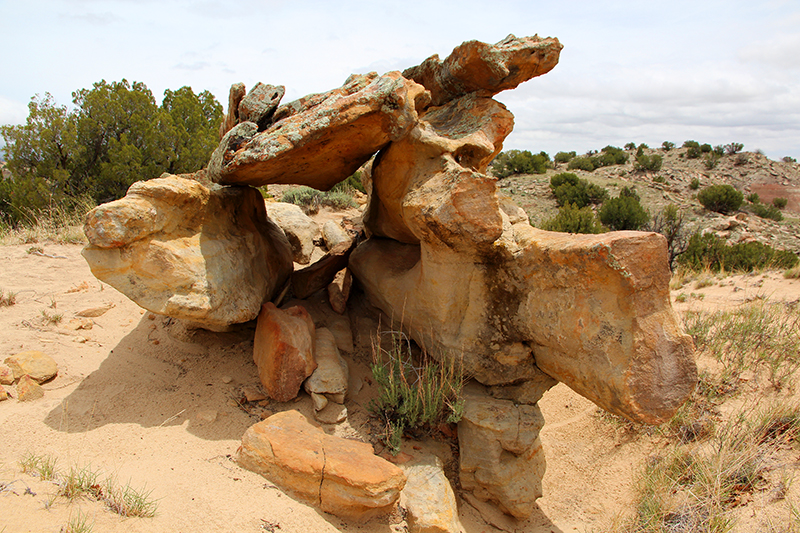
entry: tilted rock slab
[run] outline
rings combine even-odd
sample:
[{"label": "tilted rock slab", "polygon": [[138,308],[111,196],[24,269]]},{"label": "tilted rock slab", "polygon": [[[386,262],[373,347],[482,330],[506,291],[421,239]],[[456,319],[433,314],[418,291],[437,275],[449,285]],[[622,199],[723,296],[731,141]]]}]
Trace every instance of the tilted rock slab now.
[{"label": "tilted rock slab", "polygon": [[625,232],[580,236],[536,230],[518,215],[514,225],[498,199],[495,180],[482,174],[512,127],[512,118],[502,105],[488,98],[467,95],[425,112],[407,137],[382,150],[373,164],[369,211],[365,215],[365,228],[372,236],[352,253],[349,266],[372,302],[431,352],[462,358],[467,372],[485,385],[516,385],[539,376],[540,369],[606,409],[639,422],[660,423],[669,418],[695,388],[696,376],[691,339],[683,333],[670,304],[668,255],[664,238],[655,233]]},{"label": "tilted rock slab", "polygon": [[516,405],[510,401],[491,398],[478,386],[473,385],[464,388],[464,413],[458,425],[460,476],[460,482],[463,489],[470,491],[482,501],[495,501],[502,511],[521,519],[528,518],[535,508],[535,500],[542,496],[542,479],[545,472],[546,464],[539,433],[544,424],[544,419],[537,405]]},{"label": "tilted rock slab", "polygon": [[390,512],[406,482],[406,477],[398,467],[374,454],[369,444],[328,435],[318,428],[311,425],[303,415],[296,411],[284,411],[250,427],[243,436],[237,460],[242,467],[262,475],[293,496],[322,510],[343,518],[362,520],[380,514]]},{"label": "tilted rock slab", "polygon": [[426,454],[412,462],[400,465],[407,478],[407,482],[401,494],[401,503],[406,509],[408,513],[407,520],[410,533],[461,533],[465,531],[459,519],[458,508],[454,491],[444,472],[441,460],[437,456]]},{"label": "tilted rock slab", "polygon": [[442,62],[437,55],[432,56],[419,65],[405,70],[402,75],[421,84],[431,91],[432,105],[436,106],[441,105],[455,98],[471,93],[475,93],[480,96],[492,96],[502,91],[512,89],[525,81],[548,72],[557,65],[562,47],[557,38],[541,38],[537,36],[520,38],[510,35],[504,40],[492,45],[477,41],[468,41],[461,44]]},{"label": "tilted rock slab", "polygon": [[292,270],[291,248],[282,231],[267,218],[263,198],[257,190],[247,187],[208,188],[192,178],[168,175],[160,178],[133,184],[124,198],[95,208],[87,215],[84,230],[89,241],[82,253],[97,278],[111,285],[142,307],[156,313],[187,320],[209,329],[218,330],[256,318],[262,305],[284,287]]},{"label": "tilted rock slab", "polygon": [[351,76],[343,88],[282,106],[275,112],[273,124],[261,133],[254,122],[242,122],[228,132],[212,156],[207,172],[214,182],[229,185],[244,184],[258,186],[274,183],[306,185],[322,190],[327,190],[353,173],[375,153],[390,142],[403,137],[417,121],[416,107],[428,103],[429,95],[422,86],[402,77],[399,72],[392,72],[379,76],[375,74]]},{"label": "tilted rock slab", "polygon": [[309,313],[302,306],[294,306],[283,310],[278,308],[270,301],[263,305],[258,318],[254,341],[253,357],[258,369],[260,381],[271,398],[280,402],[290,401],[296,397],[305,379],[312,375],[317,366],[314,356],[315,342],[315,325]]}]

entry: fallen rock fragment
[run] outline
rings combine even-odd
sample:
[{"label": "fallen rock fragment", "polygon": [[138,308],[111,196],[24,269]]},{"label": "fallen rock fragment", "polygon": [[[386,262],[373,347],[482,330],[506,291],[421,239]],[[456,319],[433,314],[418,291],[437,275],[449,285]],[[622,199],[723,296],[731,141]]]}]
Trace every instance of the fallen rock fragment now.
[{"label": "fallen rock fragment", "polygon": [[8,399],[8,395],[5,389],[1,385],[0,388],[0,401],[2,401]]},{"label": "fallen rock fragment", "polygon": [[304,381],[317,367],[314,357],[314,343],[315,327],[310,315],[303,307],[295,306],[282,311],[269,301],[264,305],[258,319],[254,341],[253,357],[258,369],[260,381],[271,398],[281,402],[290,401],[296,397]]},{"label": "fallen rock fragment", "polygon": [[17,397],[18,401],[32,401],[44,397],[44,390],[35,380],[26,374],[20,378],[17,384]]},{"label": "fallen rock fragment", "polygon": [[0,385],[11,385],[15,381],[15,377],[14,372],[7,364],[0,363]]},{"label": "fallen rock fragment", "polygon": [[51,379],[57,375],[58,371],[58,367],[55,361],[51,357],[40,351],[25,351],[6,358],[4,362],[12,371],[15,379],[21,379],[25,374],[38,383],[42,383]]},{"label": "fallen rock fragment", "polygon": [[352,283],[352,278],[349,269],[343,269],[335,275],[333,280],[327,287],[329,302],[332,309],[339,314],[345,314],[347,307],[347,303],[349,296]]},{"label": "fallen rock fragment", "polygon": [[337,272],[347,267],[349,257],[355,246],[355,241],[339,244],[329,251],[319,260],[304,268],[294,271],[291,278],[291,285],[295,298],[304,299],[325,288],[332,282]]},{"label": "fallen rock fragment", "polygon": [[353,237],[347,233],[339,223],[329,220],[323,224],[321,230],[322,238],[327,249],[329,250],[342,243],[348,243],[353,240]]},{"label": "fallen rock fragment", "polygon": [[404,474],[398,467],[374,455],[369,444],[328,435],[310,424],[304,416],[296,411],[285,411],[274,415],[250,427],[243,436],[237,459],[242,467],[262,475],[290,494],[329,513],[346,519],[363,520],[391,511],[406,481]]},{"label": "fallen rock fragment", "polygon": [[80,311],[76,313],[76,316],[86,318],[95,318],[101,316],[114,307],[114,304],[104,304],[106,305],[85,309]]},{"label": "fallen rock fragment", "polygon": [[309,394],[313,393],[323,395],[333,402],[343,405],[346,394],[349,378],[348,364],[341,356],[336,345],[336,341],[331,331],[326,328],[317,328],[314,353],[317,367],[305,382],[304,387]]},{"label": "fallen rock fragment", "polygon": [[291,245],[294,262],[301,264],[308,264],[311,259],[315,246],[314,241],[320,238],[321,232],[317,223],[302,211],[301,206],[280,202],[266,202],[266,208],[269,216],[283,231]]},{"label": "fallen rock fragment", "polygon": [[338,403],[328,402],[326,406],[320,410],[314,412],[315,419],[321,423],[330,425],[342,423],[347,419],[348,413],[346,406]]},{"label": "fallen rock fragment", "polygon": [[401,505],[407,509],[408,513],[407,520],[410,533],[463,533],[464,529],[458,517],[458,509],[454,492],[450,483],[445,475],[441,461],[436,456],[426,455],[419,459],[400,466],[407,478],[407,482],[401,494]]},{"label": "fallen rock fragment", "polygon": [[220,140],[239,122],[239,104],[246,94],[246,89],[244,83],[236,83],[231,86],[229,92],[228,111],[223,121],[220,126],[219,136]]},{"label": "fallen rock fragment", "polygon": [[541,482],[545,472],[545,460],[539,433],[545,422],[538,406],[516,405],[509,401],[488,397],[482,387],[473,384],[464,388],[464,414],[458,425],[460,457],[460,480],[463,490],[471,491],[479,500],[496,502],[501,510],[519,519],[526,519],[535,508],[535,500],[543,495]]}]

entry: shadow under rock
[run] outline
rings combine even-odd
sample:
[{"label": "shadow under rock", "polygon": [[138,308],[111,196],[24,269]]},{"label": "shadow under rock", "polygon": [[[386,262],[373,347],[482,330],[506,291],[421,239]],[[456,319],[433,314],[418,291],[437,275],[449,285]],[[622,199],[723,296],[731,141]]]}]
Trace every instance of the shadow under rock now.
[{"label": "shadow under rock", "polygon": [[147,313],[136,328],[116,345],[97,369],[81,381],[80,385],[46,416],[45,422],[50,428],[69,433],[87,432],[108,424],[131,423],[146,427],[181,425],[188,420],[188,432],[208,440],[240,439],[245,430],[258,420],[228,402],[239,396],[242,386],[259,387],[258,373],[252,357],[255,322],[241,326],[235,331],[223,333],[187,329],[181,321]]}]

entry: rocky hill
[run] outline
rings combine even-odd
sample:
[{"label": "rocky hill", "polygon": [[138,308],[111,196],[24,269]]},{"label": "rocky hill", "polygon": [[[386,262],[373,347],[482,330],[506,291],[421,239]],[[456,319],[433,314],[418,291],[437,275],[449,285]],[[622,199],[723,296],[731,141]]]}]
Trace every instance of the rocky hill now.
[{"label": "rocky hill", "polygon": [[[567,163],[556,164],[544,174],[510,176],[499,181],[499,188],[509,195],[529,214],[532,224],[539,225],[556,214],[557,206],[549,187],[550,176],[562,172],[572,172],[590,182],[608,188],[610,196],[616,196],[622,187],[634,185],[641,198],[642,204],[653,214],[674,203],[684,213],[690,233],[710,229],[731,243],[757,241],[800,254],[800,165],[794,162],[774,161],[759,153],[745,152],[733,155],[723,155],[713,169],[707,170],[702,158],[690,159],[686,157],[687,148],[676,148],[668,151],[661,149],[644,149],[646,155],[662,155],[663,161],[661,169],[656,172],[637,171],[634,167],[635,152],[629,151],[629,160],[627,164],[602,167],[591,172],[567,169]],[[762,203],[770,204],[775,197],[788,198],[788,205],[782,210],[783,220],[778,222],[756,216],[745,202],[739,212],[727,216],[704,209],[697,199],[697,192],[713,184],[730,184],[746,196],[757,192]],[[691,184],[694,179],[699,180],[699,188],[693,191]]]}]

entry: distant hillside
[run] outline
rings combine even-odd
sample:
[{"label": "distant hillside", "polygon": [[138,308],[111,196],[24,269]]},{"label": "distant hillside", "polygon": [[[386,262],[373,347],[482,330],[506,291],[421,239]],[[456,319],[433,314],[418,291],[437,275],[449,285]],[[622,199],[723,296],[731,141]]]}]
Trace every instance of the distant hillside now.
[{"label": "distant hillside", "polygon": [[[557,213],[557,206],[549,187],[549,177],[562,172],[570,172],[608,189],[610,196],[617,196],[621,187],[634,185],[642,199],[641,203],[653,214],[660,211],[669,204],[674,204],[685,213],[691,232],[709,228],[732,243],[738,242],[757,241],[800,254],[800,165],[794,162],[774,161],[759,153],[749,152],[721,156],[713,169],[707,169],[703,158],[688,159],[686,148],[674,148],[668,151],[661,149],[643,149],[646,155],[660,155],[663,159],[661,169],[654,172],[636,171],[634,167],[636,152],[632,150],[626,152],[631,156],[626,164],[602,167],[590,172],[579,170],[569,170],[566,163],[557,163],[544,174],[515,175],[500,179],[497,185],[529,213],[532,225],[538,226]],[[771,203],[775,197],[787,198],[788,204],[782,211],[784,219],[780,222],[758,217],[748,210],[749,202],[745,202],[739,212],[727,216],[705,210],[697,199],[697,192],[713,184],[730,184],[746,196],[757,192],[762,203]],[[699,188],[694,190],[690,187],[694,179],[699,180]]]}]

